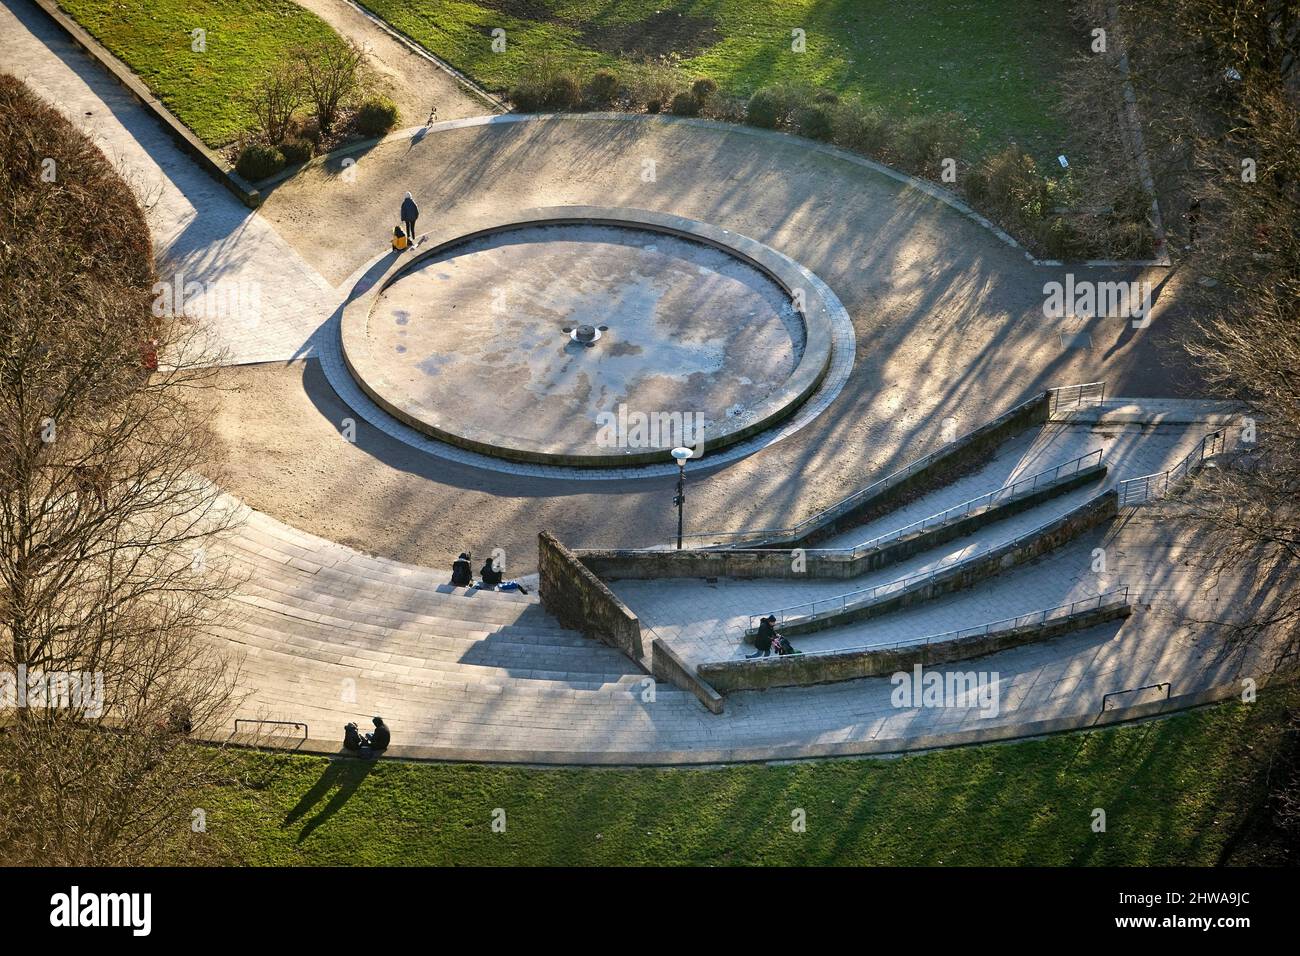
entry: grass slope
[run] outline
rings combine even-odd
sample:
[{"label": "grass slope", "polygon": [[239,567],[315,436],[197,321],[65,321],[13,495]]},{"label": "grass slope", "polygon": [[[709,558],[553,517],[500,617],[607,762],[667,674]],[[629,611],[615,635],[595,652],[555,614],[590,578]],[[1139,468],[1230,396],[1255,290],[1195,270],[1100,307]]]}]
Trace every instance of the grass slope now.
[{"label": "grass slope", "polygon": [[[1258,828],[1266,768],[1284,741],[1285,708],[1300,702],[1300,693],[1289,687],[1250,705],[1225,705],[1143,724],[1014,744],[943,751],[900,758],[715,769],[561,770],[354,761],[279,754],[238,754],[237,780],[210,795],[205,852],[253,864],[665,865],[688,864],[1092,865],[1213,864],[1237,853],[1243,835]],[[1091,832],[1094,807],[1106,810],[1106,833]],[[806,811],[807,832],[793,833],[791,813]],[[506,831],[492,831],[494,809],[505,809]]]},{"label": "grass slope", "polygon": [[[858,93],[866,100],[894,110],[959,110],[984,132],[985,141],[996,147],[1014,139],[1036,154],[1054,156],[1066,127],[1059,112],[1056,83],[1062,61],[1081,40],[1070,32],[1060,5],[1041,0],[910,0],[659,0],[479,0],[366,0],[366,6],[479,82],[498,91],[508,89],[541,62],[570,67],[584,75],[602,66],[617,66],[619,51],[638,57],[679,53],[682,76],[710,75],[728,92],[747,95],[759,86],[777,82],[802,82],[842,93]],[[792,52],[792,29],[806,31],[806,52]],[[491,51],[494,28],[506,30],[506,51]]]},{"label": "grass slope", "polygon": [[[60,6],[144,81],[154,94],[209,147],[219,147],[232,141],[255,120],[245,101],[248,90],[296,44],[337,35],[323,20],[288,0],[60,0]],[[206,30],[206,52],[193,52],[191,32],[196,29]]]}]

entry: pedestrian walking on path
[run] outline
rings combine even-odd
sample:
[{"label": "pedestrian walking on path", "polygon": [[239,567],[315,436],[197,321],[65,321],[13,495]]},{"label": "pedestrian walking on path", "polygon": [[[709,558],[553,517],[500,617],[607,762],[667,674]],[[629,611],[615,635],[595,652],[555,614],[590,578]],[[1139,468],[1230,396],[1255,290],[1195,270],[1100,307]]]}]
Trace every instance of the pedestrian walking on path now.
[{"label": "pedestrian walking on path", "polygon": [[747,655],[748,659],[768,656],[774,648],[773,643],[780,635],[775,627],[776,619],[775,615],[769,615],[760,619],[760,624],[752,640],[753,645],[758,649],[754,654]]},{"label": "pedestrian walking on path", "polygon": [[415,227],[419,212],[418,207],[410,192],[406,192],[401,206],[400,217],[404,225],[409,243],[415,243]]}]

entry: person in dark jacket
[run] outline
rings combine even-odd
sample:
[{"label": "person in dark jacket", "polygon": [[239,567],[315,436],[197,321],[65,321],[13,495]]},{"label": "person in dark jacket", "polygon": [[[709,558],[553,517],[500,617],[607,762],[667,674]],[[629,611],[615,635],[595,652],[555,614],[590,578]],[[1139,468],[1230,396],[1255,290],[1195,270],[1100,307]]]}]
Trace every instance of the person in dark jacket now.
[{"label": "person in dark jacket", "polygon": [[502,583],[503,579],[503,572],[494,567],[493,560],[489,557],[485,562],[480,572],[481,586],[485,589],[494,589]]},{"label": "person in dark jacket", "polygon": [[353,721],[345,725],[345,734],[343,744],[344,748],[350,751],[359,751],[363,745],[363,741],[357,726]]},{"label": "person in dark jacket", "polygon": [[451,585],[459,587],[470,587],[473,582],[473,574],[469,552],[462,552],[457,560],[453,562],[452,569]]},{"label": "person in dark jacket", "polygon": [[761,619],[759,627],[752,640],[753,644],[757,649],[755,653],[747,656],[751,659],[759,657],[767,657],[773,649],[773,640],[778,636],[775,627],[776,620],[775,615],[770,615]]},{"label": "person in dark jacket", "polygon": [[400,212],[400,217],[405,227],[408,239],[412,244],[415,240],[415,227],[419,212],[418,207],[412,197],[411,193],[407,192],[401,205]]},{"label": "person in dark jacket", "polygon": [[365,748],[375,753],[380,753],[386,750],[390,743],[391,737],[390,731],[381,717],[377,716],[373,718],[375,730],[365,738]]}]

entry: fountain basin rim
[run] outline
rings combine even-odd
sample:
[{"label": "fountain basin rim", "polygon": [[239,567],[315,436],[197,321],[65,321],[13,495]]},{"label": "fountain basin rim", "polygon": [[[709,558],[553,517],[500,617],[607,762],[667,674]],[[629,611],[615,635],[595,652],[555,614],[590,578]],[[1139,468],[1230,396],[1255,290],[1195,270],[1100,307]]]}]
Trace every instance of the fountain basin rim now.
[{"label": "fountain basin rim", "polygon": [[705,429],[704,454],[743,441],[780,423],[794,413],[818,388],[830,367],[832,352],[832,312],[843,308],[828,291],[829,300],[818,290],[825,287],[808,270],[782,253],[745,236],[709,224],[661,212],[631,208],[575,205],[527,209],[508,219],[461,217],[455,234],[434,237],[416,254],[399,254],[374,280],[369,279],[394,253],[385,251],[368,265],[343,308],[340,323],[341,350],[348,372],[367,396],[396,419],[433,438],[461,448],[512,461],[572,467],[623,467],[670,462],[669,448],[614,450],[601,454],[557,453],[519,447],[517,441],[474,428],[455,433],[432,420],[427,410],[399,396],[386,380],[382,364],[370,352],[367,328],[372,309],[384,291],[407,274],[460,245],[502,233],[554,225],[610,226],[654,232],[711,246],[764,274],[792,298],[801,289],[806,309],[800,314],[805,333],[802,355],[786,381],[770,395],[734,418],[714,422]]}]

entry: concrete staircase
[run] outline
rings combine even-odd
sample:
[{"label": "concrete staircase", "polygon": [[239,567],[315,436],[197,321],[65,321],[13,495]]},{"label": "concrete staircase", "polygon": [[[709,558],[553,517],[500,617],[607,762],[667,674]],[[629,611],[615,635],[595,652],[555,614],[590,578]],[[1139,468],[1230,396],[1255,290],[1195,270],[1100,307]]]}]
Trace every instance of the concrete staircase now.
[{"label": "concrete staircase", "polygon": [[[801,651],[833,650],[923,641],[933,635],[1009,618],[1094,596],[1130,582],[1094,570],[1094,549],[1105,546],[1108,523],[1081,531],[1035,559],[1003,559],[990,569],[982,557],[1028,539],[1129,479],[1165,470],[1184,458],[1208,432],[1222,427],[1227,410],[1167,402],[1146,420],[1141,417],[1142,403],[1118,398],[1104,408],[1075,409],[1004,442],[986,463],[865,523],[840,529],[808,550],[808,556],[862,544],[1057,464],[1099,448],[1106,473],[1006,516],[990,513],[990,520],[963,537],[939,541],[899,561],[847,580],[798,578],[666,578],[607,582],[621,600],[691,665],[740,658],[752,650],[745,637],[764,613],[775,613]],[[908,599],[902,608],[898,596],[936,577],[952,577],[962,586],[953,592]]]},{"label": "concrete staircase", "polygon": [[341,738],[343,723],[380,713],[394,726],[442,740],[455,740],[458,730],[471,735],[483,721],[516,723],[523,728],[588,721],[593,713],[638,706],[651,685],[658,704],[698,708],[690,696],[672,686],[658,685],[620,652],[557,625],[535,596],[455,588],[445,583],[450,574],[378,558],[299,532],[259,513],[248,513],[236,531],[220,542],[212,557],[241,581],[217,632],[222,645],[240,661],[240,685],[251,691],[237,717],[308,722],[312,738]]},{"label": "concrete staircase", "polygon": [[[1199,600],[1203,583],[1178,553],[1187,533],[1142,518],[1094,528],[1040,558],[963,589],[886,615],[798,637],[804,652],[914,640],[1131,586],[1133,603],[1153,613],[1001,652],[989,663],[1005,680],[1005,717],[993,722],[959,710],[909,711],[894,707],[887,678],[733,693],[723,714],[709,714],[692,693],[650,677],[621,653],[558,625],[535,597],[449,588],[446,572],[375,558],[288,527],[254,512],[210,557],[243,578],[217,636],[219,646],[240,660],[243,700],[233,717],[306,723],[307,728],[263,724],[262,742],[320,752],[337,752],[343,723],[382,714],[394,729],[395,756],[539,763],[683,763],[814,755],[943,739],[950,732],[1009,734],[1015,722],[1095,712],[1101,694],[1169,679],[1188,689],[1225,679],[1219,669],[1170,645],[1162,610]],[[976,470],[844,532],[832,545],[854,544],[1094,447],[1102,447],[1110,470],[1104,478],[993,522],[970,537],[943,543],[852,581],[681,579],[612,582],[618,594],[692,666],[744,653],[737,629],[730,644],[717,640],[727,622],[801,601],[821,586],[838,593],[957,558],[979,543],[993,544],[1068,508],[1076,500],[1130,475],[1168,466],[1210,426],[1203,421],[1151,424],[1083,419],[1058,421],[1006,442]],[[1094,571],[1093,550],[1106,548],[1108,568]]]}]

